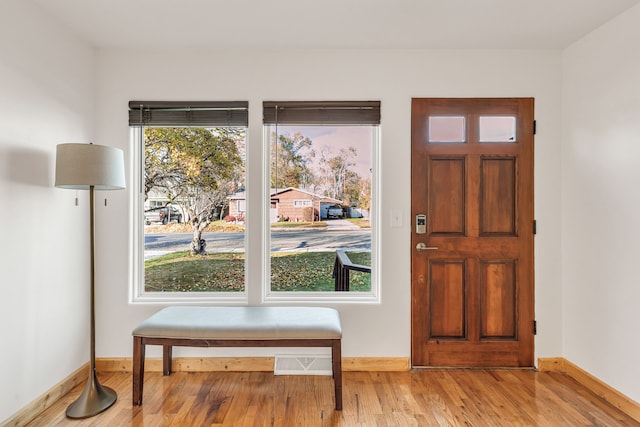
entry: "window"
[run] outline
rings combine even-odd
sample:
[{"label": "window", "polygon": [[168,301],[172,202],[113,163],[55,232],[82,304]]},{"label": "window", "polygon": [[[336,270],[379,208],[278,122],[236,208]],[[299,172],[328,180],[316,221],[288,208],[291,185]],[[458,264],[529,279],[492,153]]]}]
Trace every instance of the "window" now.
[{"label": "window", "polygon": [[479,116],[479,143],[496,142],[516,142],[516,116]]},{"label": "window", "polygon": [[377,274],[377,168],[380,115],[380,102],[263,102],[265,133],[265,160],[269,161],[264,182],[270,214],[265,215],[265,241],[265,262],[268,267],[269,282],[264,289],[264,300],[376,300],[378,293]]},{"label": "window", "polygon": [[[248,102],[132,102],[128,105],[132,147],[132,188],[138,188],[132,199],[132,230],[135,236],[134,249],[132,300],[138,302],[168,301],[189,302],[247,302],[250,293],[261,292],[263,300],[318,301],[378,301],[378,183],[380,102],[309,102],[264,103],[264,146],[262,157],[266,172],[262,182],[265,205],[252,208],[247,202],[245,150],[247,144]],[[251,230],[263,230],[263,236],[252,236],[253,241],[260,240],[265,282],[246,285],[245,226],[248,219],[252,222]]]},{"label": "window", "polygon": [[294,200],[294,207],[303,207],[312,206],[313,204],[312,200],[310,199],[306,199],[302,200]]},{"label": "window", "polygon": [[134,300],[142,301],[165,300],[200,300],[209,297],[219,300],[245,300],[245,199],[245,143],[248,120],[248,102],[147,102],[131,101],[129,105],[129,120],[133,145],[134,161],[140,173],[131,174],[139,191],[133,196],[133,228],[137,237],[134,250],[138,257],[133,268],[135,279]]},{"label": "window", "polygon": [[461,116],[430,116],[428,122],[428,139],[430,143],[464,143],[466,140],[466,136],[465,117]]}]

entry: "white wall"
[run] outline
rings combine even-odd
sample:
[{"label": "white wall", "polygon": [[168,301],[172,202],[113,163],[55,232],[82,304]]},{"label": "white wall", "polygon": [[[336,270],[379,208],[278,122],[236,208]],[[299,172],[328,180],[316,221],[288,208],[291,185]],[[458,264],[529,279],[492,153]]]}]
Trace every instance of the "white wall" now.
[{"label": "white wall", "polygon": [[[539,223],[539,233],[536,239],[536,315],[539,322],[536,350],[538,356],[558,357],[562,352],[560,284],[560,147],[561,53],[557,51],[369,50],[284,50],[272,49],[250,50],[164,50],[141,52],[115,49],[99,51],[97,69],[97,142],[121,147],[130,156],[127,106],[129,100],[247,100],[251,103],[248,151],[249,191],[255,190],[248,203],[258,206],[262,164],[261,153],[262,100],[380,100],[382,104],[381,138],[382,142],[381,191],[382,221],[381,248],[382,305],[337,305],[342,315],[344,330],[343,352],[345,356],[409,357],[410,353],[410,108],[412,97],[535,97],[539,132],[536,138],[536,213]],[[115,211],[98,238],[101,251],[105,256],[101,261],[99,307],[102,313],[98,327],[98,357],[131,357],[131,330],[143,319],[159,309],[159,305],[128,305],[129,224],[127,194],[120,192],[111,198]],[[259,260],[262,219],[251,215],[248,257]],[[261,273],[258,261],[250,263],[249,283],[250,303],[259,303]],[[403,229],[390,228],[390,207],[404,212]],[[202,354],[200,349],[178,349],[181,355]]]},{"label": "white wall", "polygon": [[2,230],[0,253],[1,276],[0,281],[0,336],[2,340],[0,394],[0,421],[7,418],[77,369],[89,360],[88,311],[88,196],[80,193],[80,207],[74,207],[74,192],[54,188],[55,145],[62,142],[87,142],[92,130],[93,106],[93,52],[86,44],[77,41],[27,2],[5,1],[0,3],[0,197],[3,207],[0,211],[0,226]]},{"label": "white wall", "polygon": [[640,6],[636,6],[579,41],[565,51],[563,57],[563,104],[562,205],[563,313],[564,317],[563,356],[640,403],[640,332],[640,282],[637,265],[640,254],[640,188],[640,54]]}]

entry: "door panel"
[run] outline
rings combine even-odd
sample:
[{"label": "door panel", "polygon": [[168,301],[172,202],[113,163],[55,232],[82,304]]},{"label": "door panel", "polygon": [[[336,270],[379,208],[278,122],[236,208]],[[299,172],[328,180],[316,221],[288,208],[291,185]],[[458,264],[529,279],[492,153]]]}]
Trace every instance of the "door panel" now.
[{"label": "door panel", "polygon": [[429,166],[430,178],[427,182],[429,198],[429,204],[432,208],[429,222],[432,234],[464,235],[465,231],[465,169],[464,158],[431,158]]},{"label": "door panel", "polygon": [[516,268],[515,262],[493,261],[481,261],[480,266],[481,273],[480,294],[481,328],[480,339],[516,339],[516,311],[517,307],[515,278]]},{"label": "door panel", "polygon": [[412,230],[412,360],[413,366],[533,366],[533,98],[511,99],[413,99],[412,104],[412,215],[426,215],[426,231],[422,235]]},{"label": "door panel", "polygon": [[464,261],[456,262],[433,262],[430,266],[429,280],[431,301],[430,318],[430,338],[464,338],[466,334],[465,322],[466,312],[465,277]]},{"label": "door panel", "polygon": [[515,158],[500,159],[488,158],[481,158],[480,171],[480,234],[486,236],[494,234],[515,235],[516,229],[515,170]]}]

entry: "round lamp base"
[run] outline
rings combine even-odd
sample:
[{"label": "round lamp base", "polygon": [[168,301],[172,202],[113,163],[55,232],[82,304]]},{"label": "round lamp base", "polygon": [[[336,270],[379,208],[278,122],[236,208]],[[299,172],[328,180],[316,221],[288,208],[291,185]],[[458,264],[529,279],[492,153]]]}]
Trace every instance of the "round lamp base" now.
[{"label": "round lamp base", "polygon": [[78,399],[68,406],[66,413],[67,417],[76,419],[92,417],[104,411],[114,404],[117,399],[117,394],[112,388],[101,386],[95,374],[91,375],[83,392]]}]

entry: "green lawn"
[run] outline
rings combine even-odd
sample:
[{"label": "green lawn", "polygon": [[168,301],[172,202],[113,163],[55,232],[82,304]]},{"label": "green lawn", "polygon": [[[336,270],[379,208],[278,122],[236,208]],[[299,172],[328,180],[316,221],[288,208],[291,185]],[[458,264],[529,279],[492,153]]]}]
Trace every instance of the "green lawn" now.
[{"label": "green lawn", "polygon": [[[215,253],[204,256],[191,256],[186,252],[178,252],[145,261],[145,289],[150,292],[227,292],[244,290],[244,253]],[[272,254],[271,262],[272,276],[272,291],[334,291],[334,281],[332,275],[336,252],[284,252]],[[351,271],[350,276],[350,290],[360,292],[371,291],[370,274]],[[352,262],[357,264],[370,265],[370,252],[347,252]]]}]

